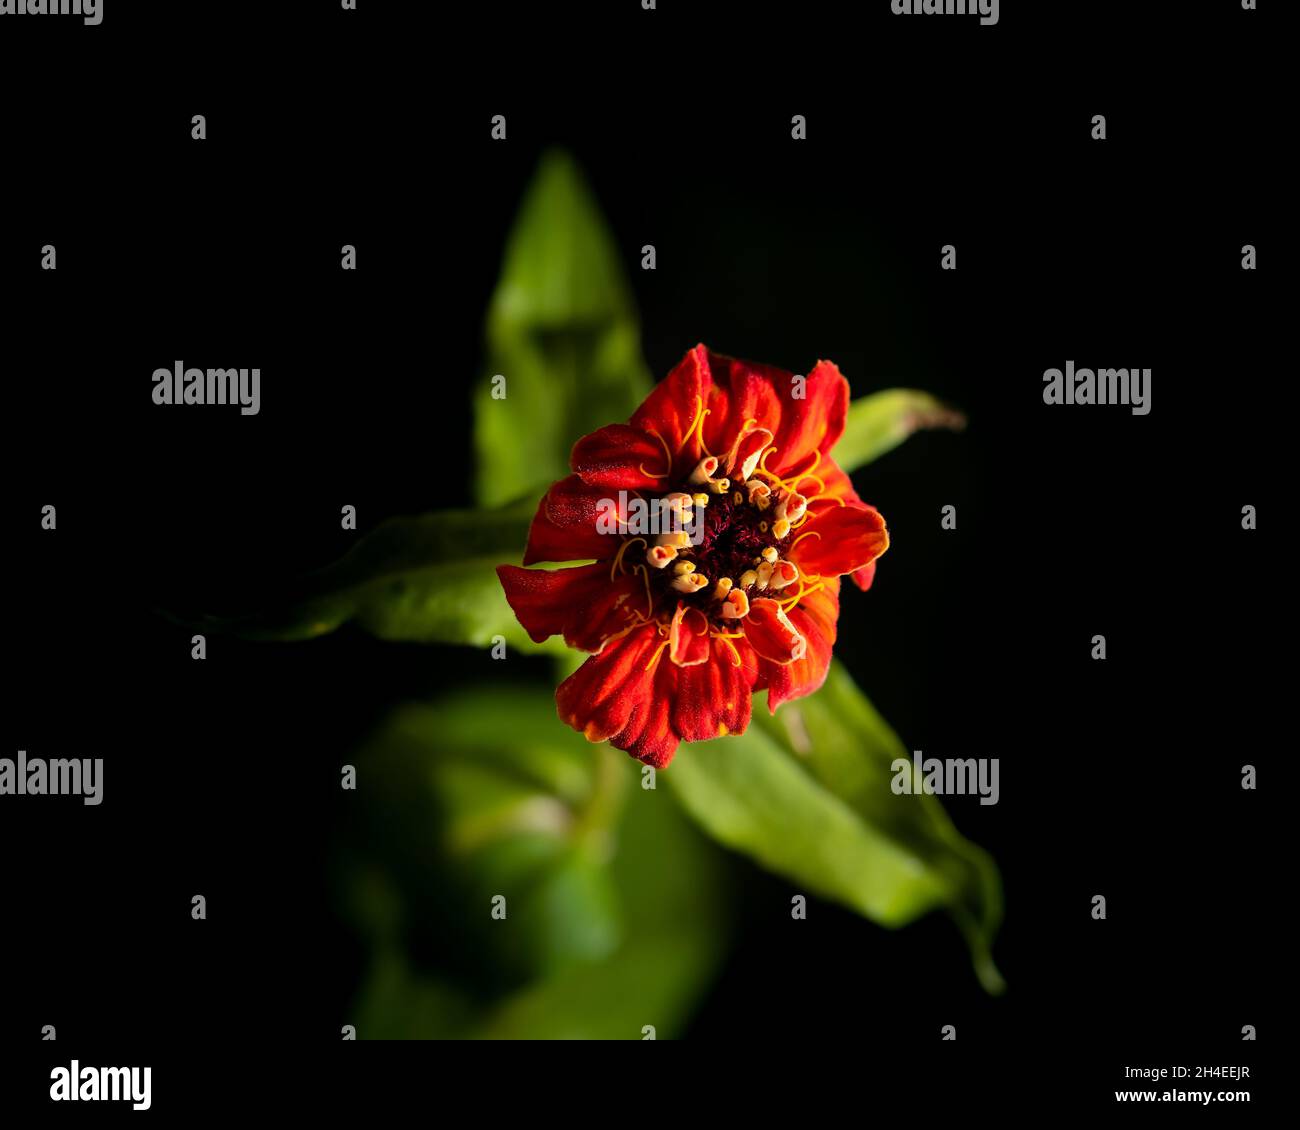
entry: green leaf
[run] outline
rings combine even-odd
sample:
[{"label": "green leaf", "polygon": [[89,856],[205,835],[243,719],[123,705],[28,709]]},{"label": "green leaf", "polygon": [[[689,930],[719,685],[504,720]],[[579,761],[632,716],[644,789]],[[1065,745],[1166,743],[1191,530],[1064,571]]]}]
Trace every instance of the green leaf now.
[{"label": "green leaf", "polygon": [[493,511],[447,511],[390,519],[362,538],[343,558],[270,598],[256,611],[223,616],[173,617],[189,625],[260,640],[304,640],[326,634],[351,621],[378,638],[395,641],[489,646],[497,635],[519,651],[557,654],[565,648],[558,638],[536,645],[527,636],[508,605],[495,570],[497,565],[519,560],[535,506],[531,502]]},{"label": "green leaf", "polygon": [[[622,944],[604,960],[572,966],[501,1001],[470,1034],[484,1038],[535,1039],[643,1039],[643,1027],[653,1026],[657,1040],[682,1035],[697,1002],[720,966],[727,941],[728,898],[722,859],[673,802],[669,789],[628,788],[610,867],[623,907],[624,935]],[[617,776],[640,782],[641,766],[616,749],[598,749]]]},{"label": "green leaf", "polygon": [[[626,781],[602,774],[589,744],[557,719],[552,693],[538,689],[483,688],[425,704],[411,704],[396,710],[356,754],[360,824],[353,842],[345,900],[364,935],[395,948],[402,937],[422,939],[422,949],[441,949],[460,976],[500,988],[610,955],[622,939],[621,912],[607,866],[610,830],[620,814]],[[505,917],[491,917],[499,895]]]},{"label": "green leaf", "polygon": [[[487,321],[488,370],[474,393],[477,498],[491,507],[523,497],[538,497],[550,483],[568,474],[568,457],[574,441],[598,427],[628,419],[652,385],[640,351],[639,328],[620,253],[577,166],[567,154],[555,150],[544,155],[507,242],[501,276],[490,303]],[[504,377],[504,396],[500,397],[497,376]]]},{"label": "green leaf", "polygon": [[966,421],[963,414],[927,393],[911,389],[888,389],[854,400],[850,405],[844,434],[832,451],[836,461],[847,473],[871,462],[900,444],[917,430],[933,428],[964,429]]},{"label": "green leaf", "polygon": [[413,968],[402,949],[385,946],[373,952],[363,986],[358,993],[350,1014],[358,1040],[421,1040],[454,1039],[474,1015],[474,1004],[468,993],[449,982],[428,976]]},{"label": "green leaf", "polygon": [[[643,1025],[654,1025],[660,1038],[680,1033],[719,962],[726,938],[720,855],[685,818],[666,791],[639,788],[641,765],[606,745],[593,746],[558,720],[549,689],[487,688],[397,710],[357,755],[361,820],[344,860],[344,908],[372,948],[370,968],[352,1011],[360,1037],[640,1038]],[[484,992],[484,976],[471,974],[475,959],[488,962],[487,984],[499,989],[502,969],[510,979],[505,992]],[[492,893],[507,896],[508,918],[492,921],[487,911]]]},{"label": "green leaf", "polygon": [[688,812],[710,835],[768,868],[887,927],[899,927],[938,907],[949,911],[965,936],[981,981],[990,992],[1000,992],[1003,984],[989,951],[1001,917],[1000,881],[990,857],[960,836],[933,795],[894,795],[892,760],[909,757],[907,751],[839,664],[833,664],[826,686],[813,697],[781,706],[776,719],[757,709],[748,733],[685,747],[665,774]]}]

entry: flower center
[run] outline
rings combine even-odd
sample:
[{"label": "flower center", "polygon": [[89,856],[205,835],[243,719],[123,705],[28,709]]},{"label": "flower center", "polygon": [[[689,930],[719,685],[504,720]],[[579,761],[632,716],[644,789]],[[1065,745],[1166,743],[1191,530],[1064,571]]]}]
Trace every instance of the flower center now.
[{"label": "flower center", "polygon": [[673,531],[658,534],[652,545],[641,541],[644,564],[632,566],[644,570],[655,614],[672,613],[680,601],[703,612],[713,627],[723,631],[748,614],[750,602],[763,596],[781,600],[790,594],[782,592],[799,579],[798,568],[784,556],[796,537],[794,532],[806,519],[806,499],[780,480],[756,469],[758,452],[750,458],[732,461],[734,471],[748,477],[734,480],[719,475],[720,461],[711,455],[701,460],[682,489],[662,495],[661,508],[678,518]]}]

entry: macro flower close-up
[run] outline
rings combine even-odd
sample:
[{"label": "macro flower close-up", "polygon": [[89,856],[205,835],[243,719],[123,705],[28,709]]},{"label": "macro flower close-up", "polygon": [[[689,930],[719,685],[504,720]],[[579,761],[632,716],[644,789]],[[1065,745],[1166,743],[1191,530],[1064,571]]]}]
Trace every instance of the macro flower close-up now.
[{"label": "macro flower close-up", "polygon": [[[512,609],[535,643],[559,634],[570,647],[593,653],[556,691],[560,718],[593,741],[606,741],[658,769],[668,765],[680,744],[744,732],[750,722],[752,693],[766,691],[769,710],[818,690],[826,677],[836,636],[842,575],[865,591],[890,540],[881,514],[860,499],[831,453],[844,430],[850,399],[848,382],[833,363],[820,360],[806,376],[714,354],[700,344],[655,388],[626,424],[610,424],[578,440],[570,457],[571,475],[549,487],[531,524],[523,566],[501,565],[497,571]],[[551,570],[526,566],[580,560],[593,562]]]},{"label": "macro flower close-up", "polygon": [[[934,703],[961,705],[967,667],[943,646],[953,582],[981,547],[968,444],[919,433],[965,430],[966,412],[935,393],[899,381],[929,377],[934,361],[891,335],[900,307],[882,281],[864,324],[859,299],[897,266],[885,259],[859,278],[827,241],[825,267],[844,280],[815,303],[787,281],[812,275],[793,244],[788,267],[721,303],[707,275],[685,260],[630,259],[573,154],[557,148],[502,176],[499,245],[473,238],[477,257],[501,255],[496,285],[465,303],[473,312],[485,297],[484,340],[447,359],[447,370],[478,371],[458,409],[439,386],[401,423],[411,429],[410,467],[377,467],[368,491],[351,485],[312,542],[286,534],[296,564],[230,591],[223,576],[208,600],[181,592],[161,605],[192,648],[238,645],[251,664],[270,640],[288,646],[299,690],[276,709],[306,720],[322,703],[337,707],[302,744],[334,748],[339,780],[330,910],[357,959],[339,1006],[359,1038],[676,1038],[775,999],[768,971],[790,964],[784,923],[815,921],[820,972],[857,967],[866,946],[912,957],[886,933],[941,912],[954,927],[932,946],[940,966],[965,949],[978,991],[998,995],[1005,985],[992,953],[1003,910],[997,863],[952,824],[916,750],[946,748]],[[682,230],[702,262],[745,241],[725,207],[705,231]],[[968,779],[988,800],[998,780],[983,758]],[[783,293],[781,319],[758,314],[773,297]],[[698,344],[699,334],[756,362]]]}]

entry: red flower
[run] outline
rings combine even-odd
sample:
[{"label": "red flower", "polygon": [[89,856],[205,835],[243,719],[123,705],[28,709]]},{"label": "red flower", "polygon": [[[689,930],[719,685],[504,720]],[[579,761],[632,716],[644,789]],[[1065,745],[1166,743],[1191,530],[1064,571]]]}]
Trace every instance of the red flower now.
[{"label": "red flower", "polygon": [[[537,643],[557,633],[572,647],[595,653],[556,690],[559,717],[594,741],[607,740],[645,762],[664,768],[680,743],[744,732],[750,719],[752,691],[767,690],[769,709],[817,690],[826,676],[836,635],[841,574],[851,574],[860,589],[867,589],[889,538],[881,514],[858,498],[847,476],[828,455],[845,427],[849,386],[834,364],[821,360],[806,377],[712,354],[700,344],[653,391],[627,424],[611,424],[577,441],[570,458],[573,474],[553,485],[542,500],[530,530],[523,564],[595,558],[595,564],[545,571],[502,565],[497,570],[512,610]],[[651,509],[660,521],[646,524]]]}]

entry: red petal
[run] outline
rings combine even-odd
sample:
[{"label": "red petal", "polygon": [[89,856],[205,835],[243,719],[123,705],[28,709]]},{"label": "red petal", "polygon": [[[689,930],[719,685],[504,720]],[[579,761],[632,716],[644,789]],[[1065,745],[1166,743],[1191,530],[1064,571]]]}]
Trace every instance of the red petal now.
[{"label": "red petal", "polygon": [[[821,479],[826,489],[811,497],[808,504],[810,520],[838,505],[836,499],[870,509],[858,496],[847,474],[831,461],[823,459],[816,468],[816,473]],[[853,571],[850,575],[855,585],[862,591],[869,590],[874,580],[876,565],[874,561]],[[811,490],[817,486],[809,477],[797,482],[793,476],[788,480],[800,490]]]},{"label": "red petal", "polygon": [[667,459],[663,444],[641,429],[622,424],[612,424],[581,438],[571,452],[570,467],[589,485],[613,490],[664,489],[671,466],[665,466]]},{"label": "red petal", "polygon": [[781,390],[791,388],[791,374],[776,367],[743,361],[708,352],[708,363],[715,390],[708,404],[710,412],[704,423],[704,432],[709,450],[717,454],[728,451],[737,438],[749,428],[761,428],[775,434],[780,422],[782,411]]},{"label": "red petal", "polygon": [[[749,427],[765,428],[775,433],[781,417],[781,390],[791,388],[790,374],[774,367],[745,362],[710,352],[704,345],[697,345],[653,391],[631,419],[632,426],[662,436],[677,461],[676,471],[679,475],[694,467],[706,450],[722,458],[737,438]],[[698,412],[707,408],[707,414],[694,431]],[[689,432],[692,442],[684,443]]]},{"label": "red petal", "polygon": [[[698,344],[647,398],[629,422],[636,430],[661,435],[675,458],[677,474],[697,463],[706,450],[722,457],[746,428],[759,427],[772,431],[777,450],[767,469],[783,475],[819,450],[824,456],[842,434],[849,400],[848,383],[833,363],[820,361],[808,375],[801,388],[805,395],[796,399],[793,375],[786,370],[715,354]],[[708,410],[702,422],[696,424],[700,411]]]},{"label": "red petal", "polygon": [[874,580],[876,569],[876,562],[874,561],[854,571],[850,575],[855,585],[864,592],[870,589]]},{"label": "red petal", "polygon": [[820,360],[806,378],[803,399],[794,399],[793,386],[789,381],[777,390],[781,393],[781,421],[774,438],[777,451],[769,461],[768,468],[785,477],[787,469],[793,469],[815,451],[827,454],[843,433],[849,402],[849,384],[833,363]]},{"label": "red petal", "polygon": [[731,446],[723,472],[734,481],[739,480],[743,482],[749,478],[760,459],[762,451],[772,443],[772,432],[766,428],[752,427],[738,435]]},{"label": "red petal", "polygon": [[800,530],[788,553],[789,559],[796,563],[803,573],[821,576],[836,576],[854,571],[874,561],[888,548],[889,540],[883,518],[874,508],[864,505],[848,505],[841,507],[833,505],[818,511]]},{"label": "red petal", "polygon": [[635,710],[643,710],[650,697],[655,674],[648,667],[662,641],[655,624],[649,623],[618,640],[611,642],[603,651],[590,657],[558,687],[556,694],[557,708],[560,718],[594,742],[614,738],[624,730]]},{"label": "red petal", "polygon": [[556,690],[557,709],[562,720],[583,733],[591,741],[611,740],[611,744],[660,769],[670,762],[681,739],[672,726],[671,713],[676,691],[678,667],[663,658],[666,643],[653,622],[611,643],[602,653],[592,656]]},{"label": "red petal", "polygon": [[836,500],[848,503],[862,503],[848,476],[830,457],[814,458],[801,461],[800,470],[792,473],[788,470],[782,473],[786,482],[808,498],[810,507],[815,503],[830,504]]},{"label": "red petal", "polygon": [[738,646],[735,652],[722,640],[712,640],[709,662],[681,669],[677,672],[677,686],[672,708],[674,729],[683,741],[698,741],[744,732],[750,720],[752,701],[752,687],[757,675],[757,659],[743,639],[728,641]]},{"label": "red petal", "polygon": [[[575,473],[552,485],[542,500],[530,528],[523,564],[528,565],[543,561],[560,562],[589,558],[608,559],[614,555],[622,541],[620,536],[601,532],[598,522],[604,512],[600,504],[608,500],[609,492],[605,488],[589,486]],[[626,518],[625,512],[616,517]]]},{"label": "red petal", "polygon": [[703,345],[697,345],[651,392],[633,415],[629,424],[644,433],[655,433],[661,437],[675,457],[679,457],[683,466],[688,462],[693,466],[702,455],[697,430],[687,450],[682,451],[686,435],[691,431],[700,407],[707,407],[713,389],[708,352]]},{"label": "red petal", "polygon": [[789,614],[789,619],[807,643],[806,651],[799,660],[783,665],[762,661],[759,666],[759,677],[755,689],[767,688],[769,711],[773,713],[783,702],[802,697],[819,689],[826,677],[836,636],[839,605],[838,598],[839,582],[837,578],[803,598]]},{"label": "red petal", "polygon": [[742,622],[747,640],[760,658],[781,664],[788,663],[803,657],[806,650],[806,642],[776,600],[760,598],[751,602],[749,613]]},{"label": "red petal", "polygon": [[557,689],[559,717],[594,741],[607,740],[642,761],[662,769],[670,763],[681,740],[701,740],[744,731],[750,719],[753,682],[757,676],[757,661],[742,639],[729,642],[741,645],[734,653],[722,640],[708,640],[711,650],[706,662],[679,668],[662,653],[668,649],[654,624],[646,624],[607,646],[604,652],[591,657]]},{"label": "red petal", "polygon": [[709,625],[708,620],[702,611],[680,602],[671,624],[669,656],[673,663],[683,667],[706,663],[710,657]]},{"label": "red petal", "polygon": [[598,562],[592,565],[553,570],[524,569],[509,565],[498,566],[497,571],[510,606],[531,638],[540,643],[551,635],[562,634],[568,646],[590,651],[600,650],[606,640],[626,628],[632,608],[644,608],[643,584],[637,576],[620,576],[611,582],[607,563]]}]

